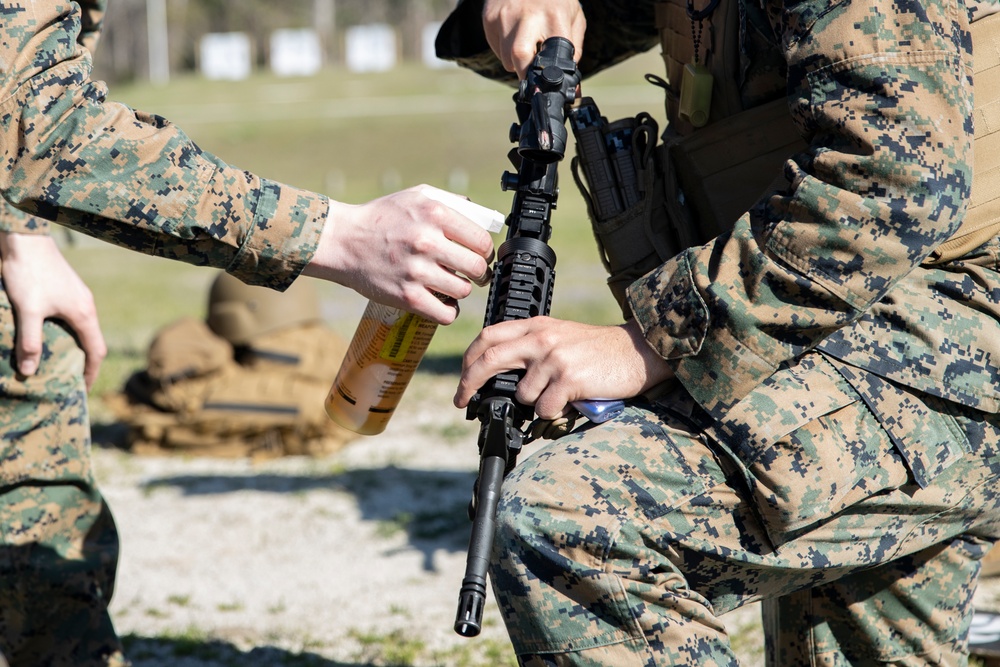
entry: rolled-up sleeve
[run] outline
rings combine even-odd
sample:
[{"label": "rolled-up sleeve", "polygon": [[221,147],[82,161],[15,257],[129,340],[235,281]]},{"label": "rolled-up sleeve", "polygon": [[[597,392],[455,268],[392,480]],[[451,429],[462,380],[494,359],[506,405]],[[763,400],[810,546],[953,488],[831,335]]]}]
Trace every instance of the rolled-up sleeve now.
[{"label": "rolled-up sleeve", "polygon": [[66,2],[18,2],[0,5],[0,138],[4,167],[0,172],[0,193],[19,209],[113,243],[146,253],[225,269],[247,282],[282,289],[292,282],[312,257],[330,207],[326,197],[262,178],[229,165],[201,149],[169,121],[107,100],[104,85],[90,80],[91,56],[77,41],[82,23],[79,5]]},{"label": "rolled-up sleeve", "polygon": [[48,221],[20,210],[4,200],[0,199],[0,232],[11,233],[45,235],[49,233],[49,225]]},{"label": "rolled-up sleeve", "polygon": [[787,184],[763,197],[736,225],[732,233],[686,251],[630,286],[629,303],[651,346],[674,365],[678,378],[704,407],[716,415],[738,401],[780,365],[821,344],[831,334],[857,321],[874,303],[892,298],[891,290],[961,225],[971,187],[972,94],[971,43],[965,6],[943,0],[939,2],[797,2],[776,13],[774,22],[787,58],[790,110],[810,148],[786,164]]}]

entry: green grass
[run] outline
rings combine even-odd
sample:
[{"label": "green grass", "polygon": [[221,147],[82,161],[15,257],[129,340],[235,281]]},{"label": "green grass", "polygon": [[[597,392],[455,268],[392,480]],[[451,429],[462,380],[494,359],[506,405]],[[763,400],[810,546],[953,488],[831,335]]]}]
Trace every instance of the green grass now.
[{"label": "green grass", "polygon": [[[510,88],[459,69],[430,70],[408,64],[388,73],[357,74],[331,69],[309,79],[279,79],[265,74],[239,83],[183,78],[161,88],[147,85],[112,88],[109,97],[139,109],[163,115],[182,128],[201,147],[242,168],[279,181],[319,191],[346,202],[360,203],[403,187],[426,183],[462,192],[478,202],[507,213],[512,197],[499,189],[499,176],[508,167],[508,129],[515,117]],[[155,331],[182,316],[203,317],[212,270],[154,258],[88,240],[66,248],[66,256],[94,292],[110,353],[93,393],[96,397],[119,388],[127,375],[145,364],[144,353]],[[558,257],[552,315],[595,323],[617,322],[621,316],[607,291],[582,202],[569,173],[569,154],[561,167],[562,191],[553,219],[552,245]],[[643,74],[663,67],[653,52],[606,71],[584,84],[584,93],[594,97],[610,120],[645,110],[662,117],[662,98],[657,88],[643,81]],[[486,289],[467,299],[457,323],[439,329],[430,347],[425,368],[448,371],[482,326]],[[324,316],[336,331],[350,338],[365,303],[362,298],[337,285],[319,285]]]}]

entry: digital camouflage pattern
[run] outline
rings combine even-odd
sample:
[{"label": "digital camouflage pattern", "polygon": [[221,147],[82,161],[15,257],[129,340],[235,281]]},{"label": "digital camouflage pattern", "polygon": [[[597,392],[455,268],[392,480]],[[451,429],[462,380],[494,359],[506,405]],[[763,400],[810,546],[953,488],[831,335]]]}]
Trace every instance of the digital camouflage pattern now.
[{"label": "digital camouflage pattern", "polygon": [[[971,47],[967,11],[957,3],[853,3],[799,2],[790,10],[774,9],[771,24],[786,50],[792,115],[811,148],[785,166],[789,184],[769,194],[736,223],[732,234],[683,252],[630,288],[631,306],[651,345],[675,365],[677,375],[700,404],[720,416],[784,363],[816,347],[904,383],[984,410],[1000,410],[997,321],[968,303],[980,296],[988,300],[1000,283],[986,284],[964,296],[964,268],[923,269],[919,264],[961,225],[970,191],[972,120]],[[898,287],[920,299],[916,302],[887,296]],[[956,335],[972,345],[954,345]],[[954,292],[937,282],[956,284]]]},{"label": "digital camouflage pattern", "polygon": [[[651,405],[636,401],[622,418],[562,438],[523,461],[504,483],[492,581],[515,647],[525,665],[735,665],[721,615],[748,602],[764,600],[769,665],[965,664],[966,636],[980,560],[1000,534],[1000,510],[996,482],[1000,469],[1000,242],[996,239],[953,261],[933,266],[924,260],[963,223],[972,181],[973,91],[970,21],[997,12],[997,3],[963,3],[948,0],[841,2],[763,0],[762,7],[787,69],[789,109],[809,148],[785,164],[786,183],[761,197],[728,234],[682,252],[631,286],[628,301],[649,342],[675,369],[678,381]],[[615,49],[615,22],[589,23],[584,49],[595,42],[604,55],[646,49],[627,32]],[[603,4],[648,21],[646,3],[589,3]],[[485,54],[462,53],[460,60],[490,75]],[[481,3],[467,0],[461,4],[470,18]],[[438,45],[474,46],[441,35]]]},{"label": "digital camouflage pattern", "polygon": [[[15,333],[13,312],[4,292],[0,291],[0,421],[1,489],[0,502],[0,665],[33,665],[111,667],[127,665],[108,612],[118,559],[118,536],[111,513],[96,487],[90,462],[90,432],[84,383],[82,378],[83,354],[70,334],[51,321],[44,325],[44,352],[39,372],[30,379],[19,378],[12,367]],[[0,200],[0,230],[18,233],[49,233],[48,222]],[[77,42],[92,52],[98,40],[104,9],[104,0],[81,1],[81,31]]]},{"label": "digital camouflage pattern", "polygon": [[44,323],[44,348],[38,373],[30,378],[19,377],[12,366],[15,333],[13,314],[5,293],[0,291],[0,540],[0,651],[12,665],[50,665],[54,667],[112,667],[124,664],[120,644],[107,611],[113,591],[118,554],[118,538],[110,511],[96,488],[90,461],[90,431],[83,375],[83,354],[72,335],[54,322]]},{"label": "digital camouflage pattern", "polygon": [[282,289],[292,282],[313,255],[330,206],[327,197],[267,180],[230,166],[201,149],[169,121],[107,100],[105,84],[90,80],[91,56],[82,42],[95,41],[104,2],[88,2],[86,13],[74,2],[0,1],[0,159],[0,190],[9,201],[31,213],[125,247],[194,264],[223,268],[246,282]]},{"label": "digital camouflage pattern", "polygon": [[499,559],[491,572],[495,593],[523,665],[632,665],[736,665],[723,614],[744,604],[783,595],[780,605],[767,605],[769,665],[962,664],[979,560],[1000,534],[1000,490],[992,482],[1000,472],[1000,417],[958,413],[933,396],[922,403],[905,391],[893,388],[909,422],[922,421],[921,409],[933,417],[921,433],[939,439],[943,428],[967,449],[925,488],[916,483],[883,426],[836,368],[814,352],[773,375],[719,422],[713,420],[677,385],[652,404],[635,403],[615,422],[584,428],[533,453],[504,480],[497,539]]},{"label": "digital camouflage pattern", "polygon": [[[11,205],[4,199],[0,199],[0,230],[10,232],[30,234],[46,234],[50,231],[48,221],[25,212]],[[93,54],[100,37],[106,5],[105,0],[84,0],[79,3],[81,7],[81,29],[76,42]]]}]

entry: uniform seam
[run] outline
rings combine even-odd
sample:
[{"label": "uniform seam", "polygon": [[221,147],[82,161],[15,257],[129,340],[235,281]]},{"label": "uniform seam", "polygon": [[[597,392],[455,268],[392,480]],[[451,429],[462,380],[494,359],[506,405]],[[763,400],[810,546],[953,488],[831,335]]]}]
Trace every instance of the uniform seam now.
[{"label": "uniform seam", "polygon": [[252,240],[257,228],[257,210],[262,194],[262,189],[258,189],[251,208],[251,216],[246,235],[240,243],[232,260],[226,268],[226,272],[231,272],[239,267],[243,264],[243,259],[250,251]]},{"label": "uniform seam", "polygon": [[11,90],[9,95],[0,102],[0,111],[4,111],[11,107],[18,107],[21,99],[26,96],[21,94],[27,89],[27,96],[33,97],[38,95],[38,88],[46,82],[52,79],[58,78],[58,75],[64,72],[72,72],[76,69],[72,61],[65,61],[38,72],[18,83],[15,88]]}]

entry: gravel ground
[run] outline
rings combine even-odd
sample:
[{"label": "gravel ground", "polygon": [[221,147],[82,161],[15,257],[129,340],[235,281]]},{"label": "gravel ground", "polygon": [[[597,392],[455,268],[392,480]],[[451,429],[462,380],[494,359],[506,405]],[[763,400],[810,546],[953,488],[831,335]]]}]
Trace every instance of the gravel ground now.
[{"label": "gravel ground", "polygon": [[[339,453],[321,459],[291,458],[261,462],[173,457],[137,457],[109,446],[97,447],[95,458],[102,489],[118,521],[123,545],[118,585],[113,602],[114,617],[136,667],[306,666],[341,667],[392,665],[482,667],[514,664],[500,617],[490,595],[481,637],[464,639],[452,632],[470,525],[464,513],[476,471],[475,426],[450,405],[453,377],[419,374],[385,434],[355,441]],[[763,665],[758,605],[725,616],[737,652],[748,667]],[[986,580],[977,597],[981,607],[996,609],[1000,601],[997,580]],[[97,428],[98,439],[110,440],[113,430]]]}]

